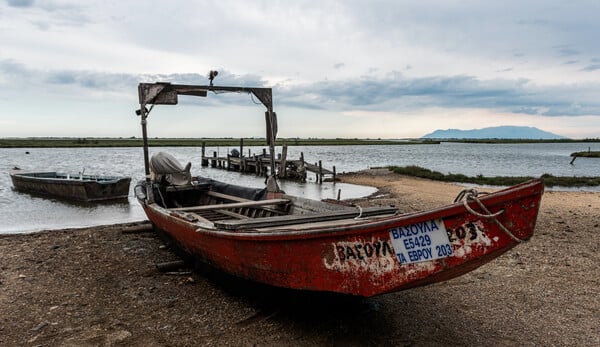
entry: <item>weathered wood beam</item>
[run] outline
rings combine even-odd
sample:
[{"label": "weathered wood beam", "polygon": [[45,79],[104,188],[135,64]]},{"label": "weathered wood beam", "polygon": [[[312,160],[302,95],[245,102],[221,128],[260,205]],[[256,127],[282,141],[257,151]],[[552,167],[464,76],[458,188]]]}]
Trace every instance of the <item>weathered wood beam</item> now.
[{"label": "weathered wood beam", "polygon": [[188,212],[208,210],[223,209],[237,208],[244,207],[256,207],[270,205],[275,205],[286,204],[291,201],[287,199],[270,199],[268,200],[249,201],[243,202],[229,203],[221,204],[200,206],[188,207],[171,208],[168,210],[175,211],[183,211]]}]

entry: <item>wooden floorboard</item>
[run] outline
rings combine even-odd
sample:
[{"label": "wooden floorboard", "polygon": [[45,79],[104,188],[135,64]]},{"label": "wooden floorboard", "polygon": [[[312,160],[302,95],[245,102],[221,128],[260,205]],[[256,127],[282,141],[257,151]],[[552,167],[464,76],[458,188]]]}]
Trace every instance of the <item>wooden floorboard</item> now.
[{"label": "wooden floorboard", "polygon": [[226,220],[215,222],[215,227],[231,230],[253,228],[257,228],[288,225],[319,222],[344,219],[351,218],[355,218],[359,216],[366,217],[388,214],[393,214],[397,212],[397,208],[389,207],[374,207],[372,208],[366,208],[362,209],[362,213],[358,209],[354,211],[330,212],[313,214],[299,215],[291,215],[268,217],[259,218],[244,220]]}]

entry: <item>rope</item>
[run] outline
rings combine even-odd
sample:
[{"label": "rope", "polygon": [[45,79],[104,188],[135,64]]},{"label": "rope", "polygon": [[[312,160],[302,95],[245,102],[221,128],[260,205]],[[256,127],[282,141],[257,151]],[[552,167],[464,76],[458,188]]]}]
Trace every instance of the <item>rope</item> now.
[{"label": "rope", "polygon": [[[468,212],[480,218],[488,219],[492,219],[500,228],[503,232],[513,240],[519,243],[525,242],[526,241],[517,237],[502,224],[497,218],[500,214],[504,213],[504,210],[501,210],[495,213],[493,213],[487,209],[485,205],[482,203],[478,197],[478,195],[486,195],[490,193],[484,192],[479,192],[475,189],[470,189],[465,189],[460,192],[454,201],[456,203],[462,200],[463,205]],[[475,201],[479,206],[486,214],[480,213],[472,209],[469,205],[468,201]]]},{"label": "rope", "polygon": [[475,198],[469,201],[476,201],[478,204],[487,214],[482,214],[478,212],[477,212],[470,207],[468,203],[468,200],[463,200],[462,202],[465,208],[472,214],[477,216],[481,218],[490,219],[495,218],[504,212],[504,210],[501,210],[497,212],[492,214],[489,210],[487,210],[485,206],[481,203],[479,199]]},{"label": "rope", "polygon": [[[157,190],[162,202],[164,208],[167,208],[167,206],[165,202],[164,198],[160,190],[160,188],[159,186]],[[152,190],[152,185],[151,188]]]},{"label": "rope", "polygon": [[357,207],[359,211],[359,215],[354,218],[355,219],[360,219],[362,217],[363,211],[361,207],[362,206],[356,205],[354,206]]}]

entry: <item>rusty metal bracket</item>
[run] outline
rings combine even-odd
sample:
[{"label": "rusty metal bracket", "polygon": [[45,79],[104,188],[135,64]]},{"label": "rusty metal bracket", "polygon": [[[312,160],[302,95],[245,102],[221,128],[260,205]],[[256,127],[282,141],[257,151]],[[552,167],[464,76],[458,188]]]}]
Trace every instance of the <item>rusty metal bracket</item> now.
[{"label": "rusty metal bracket", "polygon": [[[138,86],[138,93],[140,109],[137,113],[141,116],[142,131],[143,135],[145,171],[147,183],[149,184],[149,169],[148,146],[146,127],[146,119],[149,113],[145,105],[174,105],[178,104],[178,96],[182,95],[206,97],[209,91],[216,93],[223,92],[232,92],[253,94],[266,108],[266,121],[267,125],[266,138],[270,151],[272,172],[275,167],[274,162],[275,151],[274,146],[277,130],[277,124],[276,115],[273,111],[272,88],[246,87],[224,86],[202,85],[191,85],[173,84],[165,82],[158,82],[156,83],[140,83]],[[270,173],[275,178],[275,172]]]}]

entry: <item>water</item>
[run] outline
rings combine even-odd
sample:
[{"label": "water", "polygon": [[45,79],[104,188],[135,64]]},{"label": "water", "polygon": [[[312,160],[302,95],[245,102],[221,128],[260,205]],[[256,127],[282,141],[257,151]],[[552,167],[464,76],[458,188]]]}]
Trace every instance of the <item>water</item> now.
[{"label": "water", "polygon": [[[145,216],[133,193],[133,184],[144,177],[142,148],[94,148],[38,149],[32,148],[0,149],[0,233],[26,232],[45,229],[55,229],[144,220]],[[360,146],[301,146],[288,148],[288,158],[297,159],[302,151],[307,162],[321,161],[326,169],[335,165],[338,173],[356,171],[371,167],[393,165],[401,166],[416,165],[444,173],[460,173],[472,176],[480,174],[486,176],[538,176],[547,173],[557,176],[600,176],[600,160],[579,158],[570,166],[570,153],[585,150],[600,151],[600,143],[514,144],[477,144],[443,143],[438,145]],[[103,175],[120,175],[133,177],[128,203],[76,204],[17,192],[13,190],[8,171],[16,166],[28,170],[44,170],[77,173],[85,169],[85,173]],[[171,148],[151,148],[150,153],[161,151],[169,152],[182,162],[192,161],[192,173],[227,182],[254,187],[264,187],[264,178],[200,166],[201,153],[199,148],[175,147]],[[326,183],[319,185],[314,183],[315,177],[309,174],[309,183],[280,182],[286,193],[317,199],[336,198],[339,188],[342,198],[352,198],[369,195],[374,192],[375,188],[341,184]],[[222,156],[235,147],[208,148],[207,154],[217,151]],[[261,153],[263,147],[246,147],[243,152]],[[600,191],[600,187],[591,187],[584,190]]]}]

